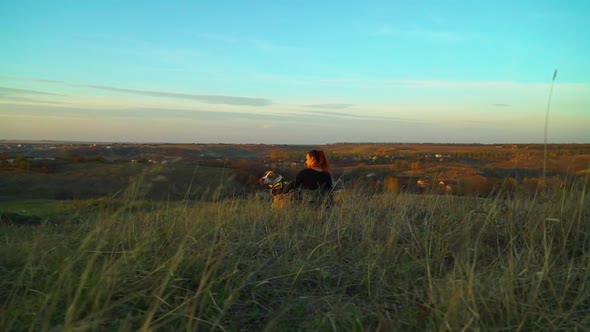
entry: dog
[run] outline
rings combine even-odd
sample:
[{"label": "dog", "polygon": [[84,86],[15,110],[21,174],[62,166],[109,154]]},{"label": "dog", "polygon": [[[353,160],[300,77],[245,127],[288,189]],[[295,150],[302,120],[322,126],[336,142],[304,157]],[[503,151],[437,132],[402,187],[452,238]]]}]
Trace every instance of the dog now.
[{"label": "dog", "polygon": [[282,190],[286,187],[289,182],[284,179],[282,175],[275,171],[271,170],[265,172],[263,176],[259,179],[259,183],[268,186],[270,189],[270,194],[272,197],[272,208],[281,208],[285,207],[289,200],[291,195],[288,193],[283,193]]}]

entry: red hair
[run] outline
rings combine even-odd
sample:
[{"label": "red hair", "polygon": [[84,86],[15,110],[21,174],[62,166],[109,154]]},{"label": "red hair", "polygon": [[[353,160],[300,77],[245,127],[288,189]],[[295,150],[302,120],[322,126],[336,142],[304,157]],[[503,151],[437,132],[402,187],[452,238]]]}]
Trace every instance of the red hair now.
[{"label": "red hair", "polygon": [[313,166],[314,167],[320,167],[324,171],[331,174],[331,168],[325,155],[323,151],[319,150],[312,150],[307,153],[310,157],[314,158],[316,162]]}]

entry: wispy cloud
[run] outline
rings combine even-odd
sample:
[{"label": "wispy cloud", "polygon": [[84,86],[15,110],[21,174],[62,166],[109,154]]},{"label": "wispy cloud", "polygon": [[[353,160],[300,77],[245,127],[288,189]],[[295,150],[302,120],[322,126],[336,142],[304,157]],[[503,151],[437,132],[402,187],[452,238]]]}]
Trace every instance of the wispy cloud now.
[{"label": "wispy cloud", "polygon": [[344,109],[349,108],[355,105],[356,104],[340,104],[334,103],[336,104],[320,104],[306,105],[302,105],[302,107],[318,108],[325,109]]},{"label": "wispy cloud", "polygon": [[218,121],[233,120],[252,120],[259,121],[263,120],[286,121],[292,120],[297,115],[293,114],[282,114],[278,113],[270,114],[247,112],[216,111],[192,109],[160,108],[141,108],[107,109],[85,108],[65,106],[52,106],[9,104],[0,104],[0,115],[39,117],[60,117],[83,118],[131,118],[135,119],[148,118],[150,119],[163,118],[184,120],[188,119],[197,120],[213,120]]},{"label": "wispy cloud", "polygon": [[173,109],[175,108],[129,108],[112,115],[140,117],[155,117],[178,118],[190,119],[223,121],[226,120],[266,120],[270,119],[279,120],[283,120],[290,115],[272,114],[267,114],[248,112],[217,111],[203,110]]},{"label": "wispy cloud", "polygon": [[99,85],[89,84],[74,83],[62,81],[42,79],[18,79],[21,80],[30,81],[42,83],[46,83],[72,87],[87,88],[120,93],[127,94],[131,94],[159,98],[169,98],[193,100],[209,104],[223,104],[239,106],[267,106],[272,104],[271,100],[263,98],[242,97],[238,96],[212,95],[191,94],[171,92],[142,90]]},{"label": "wispy cloud", "polygon": [[19,89],[3,87],[0,87],[0,93],[7,94],[24,94],[43,95],[62,96],[64,96],[60,94],[50,93],[41,91],[24,89]]},{"label": "wispy cloud", "polygon": [[47,104],[66,104],[62,102],[52,101],[41,99],[26,97],[6,96],[1,93],[0,94],[0,102],[15,102],[13,101],[20,102],[34,103]]},{"label": "wispy cloud", "polygon": [[253,121],[257,123],[279,122],[292,123],[298,122],[307,123],[311,121],[316,121],[321,118],[327,121],[377,121],[382,122],[386,121],[422,123],[427,121],[416,119],[381,116],[359,115],[351,113],[341,112],[317,111],[291,112],[287,113],[279,112],[264,113],[225,111],[216,111],[196,109],[162,108],[153,108],[139,107],[119,109],[108,109],[82,108],[65,105],[61,106],[39,105],[5,104],[0,103],[0,116],[41,117],[94,118],[166,119],[183,121],[192,120],[225,121],[233,121],[240,120]]},{"label": "wispy cloud", "polygon": [[56,96],[62,96],[64,95],[41,91],[25,89],[2,87],[0,87],[0,102],[23,102],[30,103],[53,104],[64,104],[61,102],[54,101],[43,99],[39,99],[38,96],[43,96],[47,97]]},{"label": "wispy cloud", "polygon": [[422,120],[417,119],[405,118],[393,117],[381,116],[361,115],[350,113],[341,112],[337,112],[323,111],[319,110],[317,111],[306,111],[303,113],[311,114],[315,116],[329,117],[336,118],[344,118],[356,120],[379,120],[392,121],[413,122],[427,122]]}]

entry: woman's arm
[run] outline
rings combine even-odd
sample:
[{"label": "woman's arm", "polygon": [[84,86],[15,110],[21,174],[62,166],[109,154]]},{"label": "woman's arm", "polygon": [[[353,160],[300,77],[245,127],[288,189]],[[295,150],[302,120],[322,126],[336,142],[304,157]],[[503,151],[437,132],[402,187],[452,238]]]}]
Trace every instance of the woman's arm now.
[{"label": "woman's arm", "polygon": [[290,182],[285,186],[281,192],[282,193],[286,193],[298,188],[303,184],[305,177],[305,170],[301,170],[303,171],[298,172],[294,180]]}]

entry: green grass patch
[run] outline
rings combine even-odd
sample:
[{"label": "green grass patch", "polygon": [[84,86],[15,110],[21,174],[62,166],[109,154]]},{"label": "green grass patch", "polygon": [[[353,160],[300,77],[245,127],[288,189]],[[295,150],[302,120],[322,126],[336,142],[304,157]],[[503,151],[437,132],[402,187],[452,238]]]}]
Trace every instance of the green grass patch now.
[{"label": "green grass patch", "polygon": [[0,213],[16,213],[27,216],[37,216],[46,217],[51,216],[62,213],[64,209],[64,205],[61,201],[51,200],[24,200],[20,201],[16,201],[0,202]]}]

